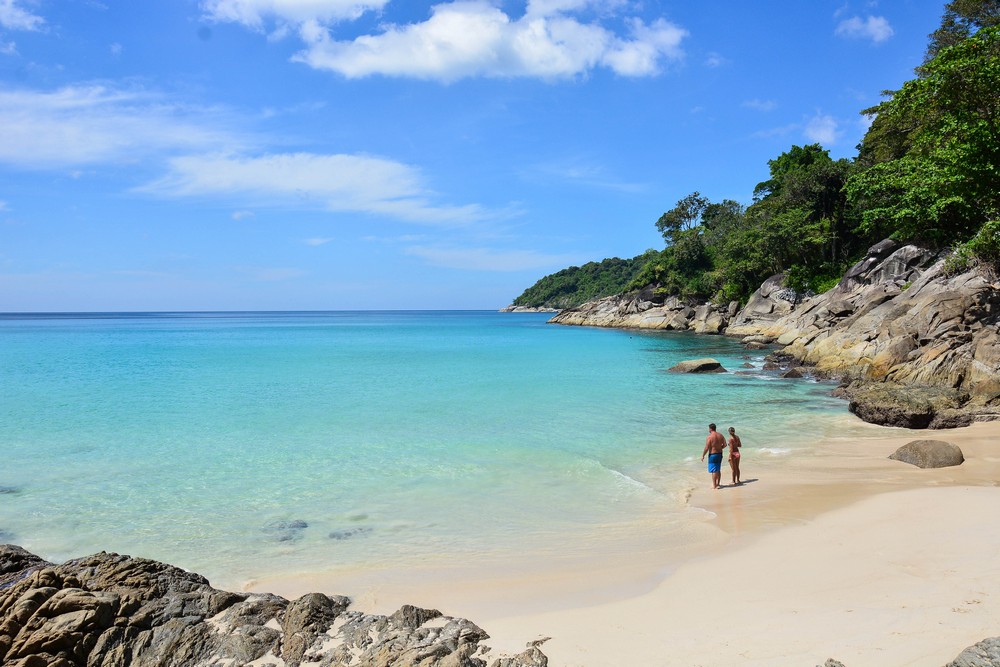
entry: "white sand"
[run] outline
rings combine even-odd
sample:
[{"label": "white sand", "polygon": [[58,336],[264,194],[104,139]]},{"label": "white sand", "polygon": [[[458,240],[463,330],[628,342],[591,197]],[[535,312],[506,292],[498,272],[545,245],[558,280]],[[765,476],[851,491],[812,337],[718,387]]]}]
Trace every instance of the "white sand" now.
[{"label": "white sand", "polygon": [[[770,464],[746,457],[745,485],[712,492],[706,472],[704,488],[693,493],[690,503],[716,513],[713,523],[730,537],[707,553],[664,559],[671,572],[660,580],[629,579],[629,558],[619,558],[600,573],[568,571],[559,581],[513,580],[443,585],[440,581],[414,584],[399,593],[406,601],[475,620],[494,637],[489,644],[505,652],[515,651],[534,638],[551,637],[542,647],[553,667],[639,665],[715,666],[743,665],[811,667],[832,656],[850,667],[943,666],[967,646],[1000,633],[1000,447],[1000,422],[949,431],[920,433],[886,429],[886,439],[821,443],[822,455]],[[944,439],[961,445],[967,460],[961,467],[925,471],[885,458],[899,445],[916,438]],[[563,596],[541,612],[533,602],[518,608],[518,596],[543,584],[547,595]],[[270,588],[289,597],[320,581],[298,581],[296,585]],[[374,602],[396,603],[397,595],[390,595]],[[634,564],[646,573],[649,563]]]}]

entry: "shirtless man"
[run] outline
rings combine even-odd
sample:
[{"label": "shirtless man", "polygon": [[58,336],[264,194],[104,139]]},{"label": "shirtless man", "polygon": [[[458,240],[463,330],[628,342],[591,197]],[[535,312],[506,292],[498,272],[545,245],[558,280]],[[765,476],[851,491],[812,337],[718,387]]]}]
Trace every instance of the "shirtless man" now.
[{"label": "shirtless man", "polygon": [[702,457],[703,462],[707,453],[708,457],[708,472],[712,474],[713,489],[717,489],[721,488],[720,484],[721,478],[721,469],[723,450],[727,445],[724,437],[716,431],[716,425],[712,422],[708,427],[709,431]]}]

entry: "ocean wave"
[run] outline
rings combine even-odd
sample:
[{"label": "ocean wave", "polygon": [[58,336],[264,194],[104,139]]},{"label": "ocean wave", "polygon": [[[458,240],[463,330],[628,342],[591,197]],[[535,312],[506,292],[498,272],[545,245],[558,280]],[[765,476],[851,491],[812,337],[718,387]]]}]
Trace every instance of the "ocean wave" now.
[{"label": "ocean wave", "polygon": [[759,453],[781,456],[789,454],[793,451],[791,448],[767,447],[762,447],[754,450]]}]

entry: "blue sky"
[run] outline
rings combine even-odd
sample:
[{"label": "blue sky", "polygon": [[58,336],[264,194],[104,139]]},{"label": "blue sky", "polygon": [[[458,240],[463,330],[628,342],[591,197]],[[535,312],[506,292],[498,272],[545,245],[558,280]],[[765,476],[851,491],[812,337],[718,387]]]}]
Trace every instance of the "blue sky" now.
[{"label": "blue sky", "polygon": [[679,199],[695,189],[714,201],[729,198],[749,204],[754,186],[767,177],[767,161],[795,144],[820,143],[835,157],[852,157],[866,126],[859,112],[911,77],[943,10],[944,0],[824,1],[531,0],[527,3],[483,0],[427,3],[376,0],[0,0],[0,311],[499,308],[540,277],[570,265],[663,247],[653,223]]}]

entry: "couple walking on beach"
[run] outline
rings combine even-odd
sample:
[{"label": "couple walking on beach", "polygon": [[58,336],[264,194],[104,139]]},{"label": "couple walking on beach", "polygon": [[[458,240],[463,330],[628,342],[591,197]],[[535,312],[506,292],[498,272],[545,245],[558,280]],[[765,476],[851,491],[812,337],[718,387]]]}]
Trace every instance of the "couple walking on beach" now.
[{"label": "couple walking on beach", "polygon": [[702,462],[708,454],[708,471],[712,476],[713,489],[721,489],[721,470],[723,451],[728,445],[730,452],[729,461],[732,472],[732,485],[741,485],[740,474],[740,454],[741,442],[733,426],[728,429],[730,436],[728,443],[722,434],[718,433],[715,424],[711,423],[708,427],[709,431],[702,457]]}]

